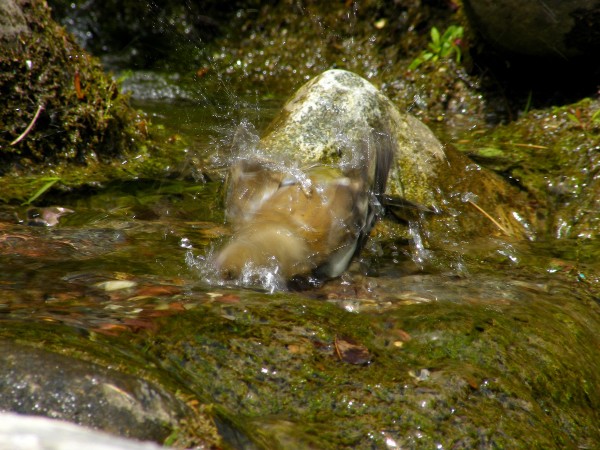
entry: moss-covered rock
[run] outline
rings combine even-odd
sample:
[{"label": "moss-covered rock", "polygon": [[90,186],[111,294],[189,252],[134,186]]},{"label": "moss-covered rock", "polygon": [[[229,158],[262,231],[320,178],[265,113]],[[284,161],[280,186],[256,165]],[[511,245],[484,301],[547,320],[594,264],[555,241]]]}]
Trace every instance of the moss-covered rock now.
[{"label": "moss-covered rock", "polygon": [[0,136],[0,175],[36,173],[57,169],[66,164],[83,166],[125,157],[130,151],[139,151],[146,137],[145,122],[129,105],[126,97],[120,95],[116,81],[106,74],[97,60],[82,50],[64,30],[51,19],[49,9],[44,0],[34,0],[30,2],[13,3],[12,17],[19,19],[20,27],[0,42],[0,85],[3,95],[3,104],[0,113],[0,124],[3,130]]},{"label": "moss-covered rock", "polygon": [[597,238],[600,225],[600,184],[598,175],[600,168],[600,101],[591,99],[584,99],[574,104],[531,111],[517,121],[479,135],[474,139],[460,143],[460,148],[485,165],[501,173],[528,192],[536,206],[544,234],[558,238]]},{"label": "moss-covered rock", "polygon": [[[290,295],[271,296],[267,303],[260,295],[244,294],[241,304],[214,303],[211,307],[163,321],[161,332],[149,343],[140,338],[138,342],[174,371],[185,367],[186,383],[237,415],[239,421],[252,425],[254,438],[273,448],[384,448],[391,441],[402,447],[432,448],[439,444],[445,448],[556,448],[589,444],[599,437],[597,409],[598,376],[590,360],[598,326],[596,307],[587,300],[579,304],[562,298],[566,288],[552,287],[552,294],[519,291],[518,284],[511,286],[483,277],[471,281],[459,282],[463,295],[479,297],[465,303],[443,302],[387,308],[382,314],[352,314],[325,303],[321,304]],[[368,350],[371,360],[369,365],[355,365],[342,358],[339,341],[352,342]]]}]

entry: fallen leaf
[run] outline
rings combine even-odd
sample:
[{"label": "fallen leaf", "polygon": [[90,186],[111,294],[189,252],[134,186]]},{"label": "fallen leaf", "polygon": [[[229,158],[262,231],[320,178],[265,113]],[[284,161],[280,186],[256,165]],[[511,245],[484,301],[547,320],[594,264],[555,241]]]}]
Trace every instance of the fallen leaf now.
[{"label": "fallen leaf", "polygon": [[397,336],[398,336],[399,340],[404,342],[408,342],[412,339],[409,333],[401,329],[398,328],[393,331]]},{"label": "fallen leaf", "polygon": [[131,331],[136,332],[146,329],[155,331],[159,328],[155,323],[149,320],[135,319],[124,319],[123,322]]},{"label": "fallen leaf", "polygon": [[126,326],[118,324],[110,323],[103,323],[98,327],[93,329],[94,332],[102,334],[108,336],[114,336],[112,337],[119,336],[122,332],[130,330]]},{"label": "fallen leaf", "polygon": [[366,347],[350,338],[345,337],[341,338],[336,336],[334,343],[336,352],[341,361],[356,365],[366,365],[370,363],[372,359],[368,349]]}]

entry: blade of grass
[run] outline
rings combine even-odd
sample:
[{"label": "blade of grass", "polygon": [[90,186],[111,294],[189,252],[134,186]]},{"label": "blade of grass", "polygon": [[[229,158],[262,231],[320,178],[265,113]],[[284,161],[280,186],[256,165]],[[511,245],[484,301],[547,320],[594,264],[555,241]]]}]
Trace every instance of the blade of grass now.
[{"label": "blade of grass", "polygon": [[48,190],[56,183],[62,178],[58,177],[46,177],[48,178],[41,178],[47,182],[42,186],[26,201],[22,205],[24,206],[29,205],[43,194]]}]

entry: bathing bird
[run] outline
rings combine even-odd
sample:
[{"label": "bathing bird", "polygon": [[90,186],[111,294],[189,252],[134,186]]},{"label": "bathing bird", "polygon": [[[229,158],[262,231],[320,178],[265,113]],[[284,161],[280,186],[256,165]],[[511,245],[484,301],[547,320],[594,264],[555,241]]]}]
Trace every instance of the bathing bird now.
[{"label": "bathing bird", "polygon": [[234,230],[232,238],[217,255],[215,263],[221,275],[228,279],[237,279],[245,272],[267,268],[283,280],[302,279],[323,280],[336,277],[346,270],[353,257],[359,253],[382,209],[378,197],[384,193],[393,155],[393,147],[389,142],[374,149],[368,143],[352,150],[361,153],[354,164],[342,165],[316,163],[300,168],[292,166],[282,168],[281,164],[259,159],[241,159],[231,167],[228,181],[229,187],[226,202],[226,215]]}]

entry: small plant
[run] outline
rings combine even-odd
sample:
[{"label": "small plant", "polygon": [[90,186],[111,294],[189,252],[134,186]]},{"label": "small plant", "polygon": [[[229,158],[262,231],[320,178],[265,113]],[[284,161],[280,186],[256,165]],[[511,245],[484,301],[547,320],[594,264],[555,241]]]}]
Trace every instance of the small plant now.
[{"label": "small plant", "polygon": [[442,58],[449,58],[454,55],[456,62],[460,62],[462,54],[460,46],[464,31],[462,26],[450,25],[442,35],[436,27],[432,27],[430,33],[431,37],[431,41],[428,45],[428,50],[422,51],[418,57],[413,60],[409,67],[409,70],[414,70],[423,63],[429,61],[436,61]]},{"label": "small plant", "polygon": [[588,130],[593,127],[600,124],[600,109],[595,111],[588,119],[585,118],[582,109],[578,107],[573,112],[567,112],[567,117],[571,122],[575,124],[583,130]]}]

